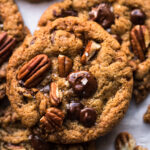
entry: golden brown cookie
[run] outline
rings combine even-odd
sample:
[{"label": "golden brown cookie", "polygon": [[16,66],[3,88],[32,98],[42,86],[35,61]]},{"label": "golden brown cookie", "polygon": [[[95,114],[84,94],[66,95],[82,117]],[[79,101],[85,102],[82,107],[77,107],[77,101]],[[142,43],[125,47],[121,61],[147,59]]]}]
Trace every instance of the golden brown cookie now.
[{"label": "golden brown cookie", "polygon": [[24,38],[26,33],[26,29],[24,26],[24,24],[20,13],[19,12],[18,8],[14,2],[13,0],[1,0],[0,3],[0,100],[4,98],[5,97],[6,79],[6,71],[8,59],[13,51],[14,51],[14,48],[18,46],[19,42],[21,42]]},{"label": "golden brown cookie", "polygon": [[60,143],[77,143],[90,141],[104,135],[112,129],[124,115],[128,107],[131,98],[133,81],[131,68],[127,64],[127,58],[123,51],[128,47],[120,47],[119,43],[100,26],[96,23],[91,21],[85,21],[75,17],[67,17],[51,22],[46,26],[35,32],[34,36],[27,38],[23,45],[14,53],[9,62],[7,77],[8,81],[7,88],[7,94],[15,111],[18,113],[23,124],[29,127],[36,126],[48,141]]},{"label": "golden brown cookie", "polygon": [[149,56],[150,50],[149,46],[150,42],[150,36],[149,32],[150,26],[150,1],[148,0],[90,0],[66,0],[63,2],[55,3],[48,8],[42,16],[39,22],[39,26],[45,26],[49,21],[53,21],[57,18],[69,16],[77,16],[84,20],[93,20],[101,25],[114,37],[121,43],[128,46],[130,48],[130,52],[127,48],[126,52],[128,56],[129,61],[129,65],[133,68],[134,74],[134,88],[133,93],[136,103],[140,103],[145,99],[149,92],[150,86],[150,58]]}]

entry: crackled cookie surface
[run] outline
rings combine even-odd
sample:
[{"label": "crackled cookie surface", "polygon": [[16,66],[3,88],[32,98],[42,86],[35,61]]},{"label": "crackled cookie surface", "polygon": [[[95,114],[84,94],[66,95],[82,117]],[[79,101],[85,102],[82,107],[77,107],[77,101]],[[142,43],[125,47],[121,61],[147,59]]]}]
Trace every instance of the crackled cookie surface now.
[{"label": "crackled cookie surface", "polygon": [[18,10],[18,8],[14,2],[13,0],[1,0],[0,3],[0,100],[4,98],[5,97],[6,79],[5,81],[6,76],[6,72],[7,64],[8,59],[14,49],[19,43],[19,42],[23,40],[25,35],[25,29],[22,18]]},{"label": "crackled cookie surface", "polygon": [[119,42],[128,46],[130,50],[126,50],[127,56],[128,54],[129,64],[133,68],[134,74],[134,89],[133,94],[136,101],[138,103],[142,102],[146,97],[149,92],[150,83],[149,85],[150,77],[150,63],[149,52],[150,36],[149,32],[150,26],[150,1],[148,0],[90,0],[83,0],[79,1],[75,0],[66,0],[63,2],[57,3],[50,6],[45,12],[42,16],[39,22],[39,26],[45,26],[49,21],[53,21],[57,18],[69,16],[77,16],[84,20],[92,20],[103,26],[108,32],[112,34],[112,36],[118,40]]},{"label": "crackled cookie surface", "polygon": [[1,109],[0,116],[0,150],[96,150],[96,146],[94,141],[87,143],[71,145],[58,145],[46,142],[45,140],[41,138],[37,131],[33,131],[26,128],[21,124],[18,116],[13,110],[10,106],[8,99],[5,99],[5,101],[0,101],[0,111]]},{"label": "crackled cookie surface", "polygon": [[123,51],[127,48],[125,46],[120,47],[119,43],[100,26],[92,21],[82,21],[80,18],[72,17],[59,19],[36,31],[33,37],[28,37],[22,46],[15,51],[9,62],[7,78],[8,79],[7,90],[7,94],[15,111],[17,112],[21,119],[23,124],[29,127],[33,127],[40,131],[41,135],[49,141],[60,143],[76,143],[89,141],[105,134],[112,129],[112,128],[124,115],[128,107],[129,102],[131,98],[133,81],[131,68],[127,64],[127,57]]}]

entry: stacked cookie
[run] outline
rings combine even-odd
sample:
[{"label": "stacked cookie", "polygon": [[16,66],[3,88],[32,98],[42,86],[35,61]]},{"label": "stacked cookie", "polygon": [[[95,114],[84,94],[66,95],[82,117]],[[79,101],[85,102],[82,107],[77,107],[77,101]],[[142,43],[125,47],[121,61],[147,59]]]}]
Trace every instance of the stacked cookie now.
[{"label": "stacked cookie", "polygon": [[[0,3],[1,28],[0,35],[0,57],[0,116],[0,148],[3,150],[11,149],[12,150],[18,149],[29,150],[47,150],[51,149],[70,150],[79,149],[88,150],[95,150],[95,142],[90,142],[108,133],[124,116],[128,108],[129,103],[133,94],[137,103],[143,101],[149,92],[149,82],[150,78],[149,71],[149,47],[150,39],[149,30],[150,0],[143,1],[137,0],[133,2],[129,0],[89,0],[85,1],[67,0],[51,5],[45,12],[40,19],[37,29],[32,36],[24,26],[22,19],[17,7],[12,0],[2,0]],[[6,79],[6,67],[7,69],[7,82]],[[6,92],[5,91],[6,83],[7,85]]]}]

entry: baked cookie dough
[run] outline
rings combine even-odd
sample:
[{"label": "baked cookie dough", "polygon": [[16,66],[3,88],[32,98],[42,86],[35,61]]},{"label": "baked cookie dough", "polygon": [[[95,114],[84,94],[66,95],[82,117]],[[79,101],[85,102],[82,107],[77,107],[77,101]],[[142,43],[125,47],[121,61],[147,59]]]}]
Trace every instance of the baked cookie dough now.
[{"label": "baked cookie dough", "polygon": [[18,8],[14,2],[13,0],[1,0],[0,3],[0,100],[4,98],[5,97],[6,81],[6,71],[8,59],[15,47],[24,39],[26,32],[21,15],[19,12]]},{"label": "baked cookie dough", "polygon": [[129,60],[129,64],[133,68],[134,74],[134,88],[133,93],[136,103],[140,103],[145,99],[149,92],[150,86],[150,50],[149,46],[150,42],[150,37],[149,33],[150,25],[150,0],[92,0],[66,0],[63,2],[55,3],[48,8],[42,16],[39,22],[39,26],[45,26],[49,21],[53,21],[57,18],[69,16],[77,16],[84,20],[94,20],[105,28],[114,37],[121,43],[128,46],[131,49],[126,51]]},{"label": "baked cookie dough", "polygon": [[5,99],[5,101],[0,101],[0,111],[1,109],[0,116],[0,150],[96,150],[96,145],[94,141],[87,143],[72,145],[58,145],[46,142],[41,137],[40,139],[40,135],[36,135],[37,132],[36,131],[32,132],[28,129],[22,126],[19,120],[19,118],[10,106],[8,99]]},{"label": "baked cookie dough", "polygon": [[86,142],[95,139],[108,133],[123,117],[128,107],[131,98],[132,92],[133,81],[131,68],[127,64],[127,57],[123,51],[127,48],[120,45],[112,36],[96,23],[92,21],[87,21],[74,17],[67,17],[51,22],[46,26],[35,32],[34,36],[26,39],[22,46],[15,51],[9,62],[7,76],[7,94],[11,102],[13,109],[17,112],[21,119],[22,123],[28,127],[33,127],[39,129],[44,138],[51,142],[67,144]]}]

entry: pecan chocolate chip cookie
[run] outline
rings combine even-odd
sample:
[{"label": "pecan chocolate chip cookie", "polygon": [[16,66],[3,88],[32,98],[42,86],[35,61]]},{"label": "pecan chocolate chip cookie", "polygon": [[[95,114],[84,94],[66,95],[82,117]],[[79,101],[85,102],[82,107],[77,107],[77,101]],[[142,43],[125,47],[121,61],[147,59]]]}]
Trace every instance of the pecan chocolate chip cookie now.
[{"label": "pecan chocolate chip cookie", "polygon": [[41,136],[35,133],[39,133],[37,131],[31,132],[32,131],[22,126],[22,124],[20,123],[18,115],[14,112],[10,106],[8,99],[3,100],[5,101],[0,101],[0,111],[1,109],[0,116],[0,150],[51,150],[49,149],[54,150],[96,150],[96,146],[94,141],[89,143],[78,144],[74,145],[59,145],[46,142],[45,140],[39,137]]},{"label": "pecan chocolate chip cookie", "polygon": [[92,21],[87,21],[74,17],[68,17],[66,18],[62,18],[49,23],[46,27],[42,27],[37,31],[35,33],[33,37],[28,37],[22,46],[15,51],[9,62],[7,77],[8,81],[7,88],[7,94],[15,111],[18,113],[23,124],[29,127],[37,128],[48,141],[66,144],[75,143],[86,142],[90,140],[95,139],[107,133],[123,117],[128,107],[129,102],[131,98],[133,81],[131,68],[127,64],[127,57],[123,51],[128,47],[124,46],[121,46],[112,36],[96,23]]},{"label": "pecan chocolate chip cookie", "polygon": [[1,0],[0,3],[0,100],[4,98],[5,97],[6,79],[6,73],[7,63],[9,56],[10,56],[14,49],[19,43],[21,41],[24,39],[26,33],[24,32],[26,31],[24,26],[22,18],[20,14],[16,5],[13,0]]},{"label": "pecan chocolate chip cookie", "polygon": [[60,2],[52,5],[48,8],[42,16],[39,22],[39,26],[45,26],[48,22],[60,17],[73,16],[77,16],[84,20],[92,20],[98,23],[110,33],[115,38],[121,43],[128,46],[131,50],[127,50],[126,52],[128,56],[129,61],[129,65],[133,68],[134,74],[134,87],[133,94],[136,101],[138,103],[142,102],[145,99],[149,92],[150,86],[149,81],[150,83],[150,59],[149,55],[150,47],[149,49],[150,41],[150,1],[148,0],[90,0],[83,0],[79,1],[75,0],[65,0],[64,2]]}]

